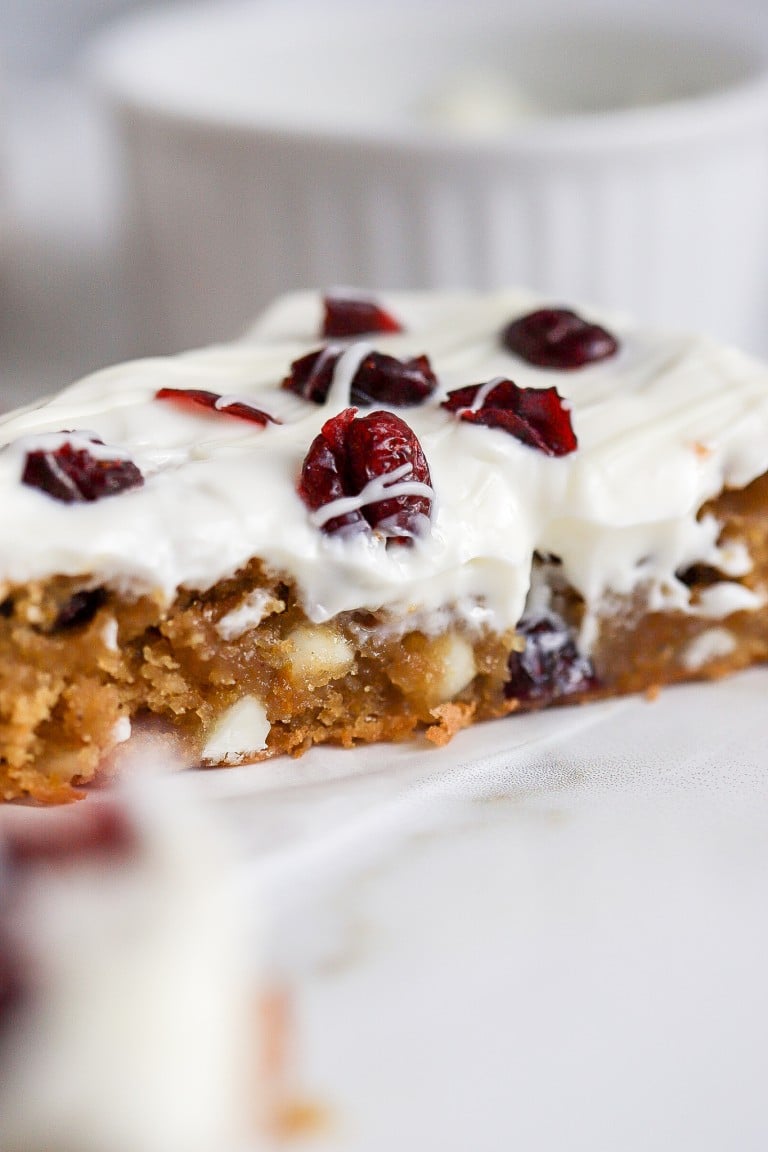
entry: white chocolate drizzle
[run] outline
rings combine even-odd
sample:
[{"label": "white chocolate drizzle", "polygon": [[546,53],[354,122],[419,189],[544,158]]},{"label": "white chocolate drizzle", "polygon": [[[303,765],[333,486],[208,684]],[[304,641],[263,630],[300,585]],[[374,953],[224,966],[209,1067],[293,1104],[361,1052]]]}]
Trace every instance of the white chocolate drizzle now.
[{"label": "white chocolate drizzle", "polygon": [[[341,353],[334,367],[331,384],[325,402],[326,406],[335,411],[349,406],[352,382],[363,361],[372,349],[368,343],[362,342],[357,342]],[[338,346],[334,351],[339,352]]]},{"label": "white chocolate drizzle", "polygon": [[371,479],[358,494],[348,497],[342,497],[328,503],[310,513],[310,520],[316,527],[321,528],[333,519],[375,503],[404,496],[419,496],[434,500],[434,491],[432,487],[422,482],[405,478],[411,475],[413,468],[412,463],[406,462],[390,472]]}]

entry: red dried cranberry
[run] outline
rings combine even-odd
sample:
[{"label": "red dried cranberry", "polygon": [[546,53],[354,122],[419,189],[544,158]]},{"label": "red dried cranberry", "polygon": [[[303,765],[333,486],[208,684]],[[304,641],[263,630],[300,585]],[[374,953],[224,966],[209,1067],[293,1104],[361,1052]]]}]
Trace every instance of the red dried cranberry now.
[{"label": "red dried cranberry", "polygon": [[507,378],[481,385],[473,385],[450,392],[441,406],[458,415],[463,421],[502,429],[528,445],[552,456],[566,456],[577,448],[577,441],[571,422],[570,411],[566,408],[556,388],[540,389],[519,387]]},{"label": "red dried cranberry", "polygon": [[501,339],[506,348],[530,363],[542,367],[565,370],[574,369],[612,357],[618,351],[618,343],[610,333],[599,325],[586,321],[573,311],[559,308],[545,308],[533,312],[511,322],[502,332]]},{"label": "red dried cranberry", "polygon": [[[356,414],[356,409],[348,408],[327,421],[311,445],[303,463],[298,486],[298,492],[305,504],[314,511],[350,495],[347,478],[346,433]],[[341,533],[350,534],[367,530],[367,522],[359,509],[351,509],[322,523],[322,531],[331,534]]]},{"label": "red dried cranberry", "polygon": [[505,686],[505,695],[527,704],[531,703],[545,705],[566,696],[584,692],[597,687],[598,683],[591,660],[580,653],[564,620],[554,612],[547,612],[532,618],[523,617],[517,626],[517,633],[525,639],[525,647],[522,652],[511,652],[508,663],[509,678]]},{"label": "red dried cranberry", "polygon": [[[398,407],[411,407],[423,403],[436,389],[437,381],[427,356],[423,355],[404,361],[373,350],[362,359],[351,381],[350,390],[350,401],[363,408],[375,404],[386,404]],[[336,366],[343,353],[338,349],[325,348],[310,353],[292,362],[290,374],[282,381],[282,387],[318,404],[324,403],[332,383]]]},{"label": "red dried cranberry", "polygon": [[402,362],[393,357],[373,351],[364,358],[352,382],[351,395],[353,402],[366,406],[373,403],[386,404],[398,407],[412,407],[422,403],[437,389],[437,380],[427,356],[421,355]]},{"label": "red dried cranberry", "polygon": [[364,505],[363,513],[371,527],[391,539],[408,540],[423,535],[431,513],[432,504],[430,472],[421,445],[410,427],[393,413],[378,411],[356,420],[349,426],[346,441],[348,457],[348,473],[354,493],[361,493],[368,484],[382,477],[400,473],[391,485],[416,483],[430,488],[430,494],[409,492]]},{"label": "red dried cranberry", "polygon": [[12,1016],[24,1002],[27,997],[27,987],[23,972],[23,966],[10,939],[6,938],[6,934],[0,934],[0,1035]]},{"label": "red dried cranberry", "polygon": [[6,859],[12,868],[25,870],[43,865],[58,865],[70,861],[75,862],[91,857],[121,859],[129,856],[136,850],[137,836],[133,823],[116,804],[103,801],[63,814],[52,822],[30,824],[29,828],[20,826],[12,834],[6,847]]},{"label": "red dried cranberry", "polygon": [[[377,411],[355,420],[356,410],[350,407],[327,422],[311,446],[303,464],[298,489],[300,495],[310,509],[317,512],[336,500],[365,495],[365,502],[320,523],[321,530],[328,533],[348,533],[372,529],[390,540],[406,543],[423,534],[432,510],[431,480],[428,465],[419,441],[408,425],[396,415],[385,411]],[[401,485],[417,485],[416,490],[407,490],[382,498],[384,492]],[[384,481],[383,486],[377,486],[375,481]]]},{"label": "red dried cranberry", "polygon": [[82,590],[74,593],[59,611],[54,624],[54,630],[64,630],[90,623],[98,611],[105,604],[108,595],[104,588]]},{"label": "red dried cranberry", "polygon": [[84,448],[76,448],[69,442],[65,442],[54,450],[33,450],[27,454],[21,480],[22,484],[39,489],[55,499],[66,503],[95,501],[142,485],[144,481],[142,474],[132,461],[125,459],[107,459],[93,454]]},{"label": "red dried cranberry", "polygon": [[328,295],[323,300],[324,312],[321,335],[330,338],[340,338],[377,333],[396,333],[404,330],[398,320],[373,300],[342,295]]},{"label": "red dried cranberry", "polygon": [[203,408],[264,426],[268,423],[280,424],[278,420],[247,402],[230,398],[206,390],[190,389],[160,388],[155,395],[156,400],[169,400],[179,403]]},{"label": "red dried cranberry", "polygon": [[[11,827],[7,838],[1,846],[4,864],[12,876],[33,874],[38,868],[55,869],[93,857],[99,862],[129,858],[136,852],[137,835],[133,824],[120,808],[109,802],[99,802],[57,815],[51,822],[47,819]],[[0,1038],[5,1026],[30,994],[29,967],[6,923],[0,926]]]},{"label": "red dried cranberry", "polygon": [[326,347],[311,352],[291,362],[289,375],[282,381],[281,387],[294,393],[304,399],[320,405],[324,403],[332,383],[335,367],[342,353],[338,349]]}]

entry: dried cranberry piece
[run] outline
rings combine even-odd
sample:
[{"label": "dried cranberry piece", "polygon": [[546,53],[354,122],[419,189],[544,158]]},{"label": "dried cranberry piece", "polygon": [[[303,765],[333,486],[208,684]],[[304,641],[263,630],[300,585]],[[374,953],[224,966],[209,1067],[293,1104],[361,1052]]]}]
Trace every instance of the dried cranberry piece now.
[{"label": "dried cranberry piece", "polygon": [[725,579],[723,573],[714,567],[703,563],[695,563],[676,573],[677,579],[690,588],[710,586]]},{"label": "dried cranberry piece", "polygon": [[6,847],[6,858],[11,868],[23,871],[45,865],[58,865],[68,862],[75,862],[94,857],[109,859],[126,859],[135,852],[137,845],[137,832],[130,818],[114,803],[103,801],[63,815],[50,823],[39,823],[14,830]]},{"label": "dried cranberry piece", "polygon": [[[89,803],[48,819],[11,827],[0,848],[11,882],[16,878],[33,875],[40,869],[54,871],[71,864],[92,860],[98,865],[134,858],[138,845],[138,833],[130,817],[113,802]],[[0,926],[0,1040],[5,1026],[12,1023],[13,1014],[34,994],[34,984],[30,974],[30,964],[18,942],[8,917],[3,914]],[[9,897],[13,901],[14,891],[12,882]],[[0,905],[0,914],[6,910]]]},{"label": "dried cranberry piece", "polygon": [[63,630],[89,623],[106,601],[107,595],[105,588],[95,588],[87,590],[82,590],[73,594],[60,610],[54,624],[54,630]]},{"label": "dried cranberry piece", "polygon": [[562,398],[554,387],[546,389],[521,388],[506,378],[480,385],[472,385],[450,392],[441,406],[458,415],[463,421],[502,429],[528,445],[550,456],[564,456],[577,449],[577,441],[571,422],[570,411],[564,407]]},{"label": "dried cranberry piece", "polygon": [[598,682],[591,659],[580,653],[564,620],[555,612],[547,612],[532,618],[523,617],[517,626],[517,631],[525,640],[525,647],[522,652],[511,652],[508,663],[509,678],[505,686],[505,697],[518,699],[523,703],[548,704],[563,697],[597,688]]},{"label": "dried cranberry piece", "polygon": [[586,321],[575,312],[559,308],[547,308],[538,310],[512,321],[502,332],[501,339],[505,347],[528,362],[541,367],[570,370],[603,360],[616,354],[619,344],[610,333],[599,325]]},{"label": "dried cranberry piece", "polygon": [[[346,450],[346,433],[356,414],[356,409],[348,408],[327,421],[311,445],[303,463],[298,486],[298,492],[304,502],[312,511],[316,511],[351,494],[346,476],[347,467]],[[359,509],[353,509],[325,521],[321,526],[323,531],[330,534],[342,533],[349,534],[367,530],[367,522]]]},{"label": "dried cranberry piece", "polygon": [[34,450],[27,453],[21,479],[22,484],[39,489],[55,499],[66,503],[95,501],[142,485],[145,481],[137,466],[128,459],[110,459],[95,455],[84,448],[78,448],[65,441],[60,447],[52,450]]},{"label": "dried cranberry piece", "polygon": [[258,408],[245,401],[230,398],[206,390],[190,389],[161,388],[155,394],[156,400],[170,400],[179,403],[203,408],[264,426],[268,423],[280,424],[280,421]]},{"label": "dried cranberry piece", "polygon": [[320,405],[324,403],[332,383],[335,367],[342,353],[337,349],[326,347],[311,352],[291,362],[289,374],[282,382],[281,387],[294,393],[302,398]]},{"label": "dried cranberry piece", "polygon": [[[391,485],[416,483],[431,488],[430,472],[421,445],[411,428],[394,414],[379,410],[351,423],[347,433],[348,473],[354,493],[361,493],[369,483],[382,477],[400,473]],[[399,495],[365,504],[363,513],[371,527],[390,538],[405,541],[424,534],[431,512],[433,496],[416,492],[405,492]]]},{"label": "dried cranberry piece", "polygon": [[403,330],[402,325],[393,315],[371,299],[355,298],[345,295],[334,296],[329,294],[323,300],[324,311],[321,336],[331,338],[338,338],[377,333],[397,333]]},{"label": "dried cranberry piece", "polygon": [[[356,406],[367,407],[373,404],[387,404],[398,407],[411,407],[422,403],[437,389],[437,380],[427,356],[422,355],[403,361],[388,355],[374,351],[363,357],[350,384],[350,399]],[[290,374],[282,381],[282,387],[318,404],[324,403],[331,385],[335,368],[343,352],[337,349],[324,348],[310,353],[292,362]]]},{"label": "dried cranberry piece", "polygon": [[349,533],[373,529],[391,541],[410,543],[416,536],[423,535],[431,513],[433,496],[428,465],[419,441],[410,427],[396,415],[385,411],[377,411],[355,420],[356,409],[349,408],[326,422],[311,446],[303,464],[298,487],[299,494],[310,509],[316,513],[337,500],[363,496],[359,506],[340,511],[340,515],[318,521],[319,527],[326,533]]},{"label": "dried cranberry piece", "polygon": [[7,939],[5,934],[0,934],[0,1035],[12,1016],[26,1000],[28,991],[23,971],[23,966],[10,939]]},{"label": "dried cranberry piece", "polygon": [[372,403],[387,404],[398,407],[412,407],[422,403],[437,389],[437,380],[427,356],[421,355],[405,361],[377,352],[373,352],[364,358],[352,382],[351,397],[353,402],[365,407]]}]

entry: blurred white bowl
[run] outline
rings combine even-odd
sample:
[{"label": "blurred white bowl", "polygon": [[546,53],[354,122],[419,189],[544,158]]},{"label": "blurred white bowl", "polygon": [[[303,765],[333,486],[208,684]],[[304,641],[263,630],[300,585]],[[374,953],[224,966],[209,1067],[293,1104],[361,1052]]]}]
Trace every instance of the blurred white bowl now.
[{"label": "blurred white bowl", "polygon": [[229,0],[147,15],[116,28],[95,46],[91,62],[117,113],[130,171],[142,300],[154,342],[173,347],[234,334],[276,292],[309,285],[354,284],[366,287],[488,287],[525,282],[556,298],[626,308],[648,320],[693,325],[760,350],[768,307],[768,55],[748,11],[725,2],[645,0],[640,23],[616,0],[582,0],[575,18],[570,0],[473,0],[362,2],[358,0]]}]

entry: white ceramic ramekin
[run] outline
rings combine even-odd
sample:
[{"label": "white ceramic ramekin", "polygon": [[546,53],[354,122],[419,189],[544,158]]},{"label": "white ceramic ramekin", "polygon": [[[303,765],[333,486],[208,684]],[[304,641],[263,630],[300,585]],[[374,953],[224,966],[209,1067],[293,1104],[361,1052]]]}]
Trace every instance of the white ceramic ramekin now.
[{"label": "white ceramic ramekin", "polygon": [[312,285],[350,284],[387,288],[530,285],[560,301],[580,301],[629,310],[645,320],[702,328],[760,351],[768,349],[768,15],[743,2],[644,0],[641,18],[619,0],[581,0],[576,18],[571,0],[473,0],[389,0],[221,0],[144,17],[115,29],[95,47],[91,62],[117,113],[130,173],[140,283],[150,341],[168,348],[236,334],[265,301],[279,291]]}]

